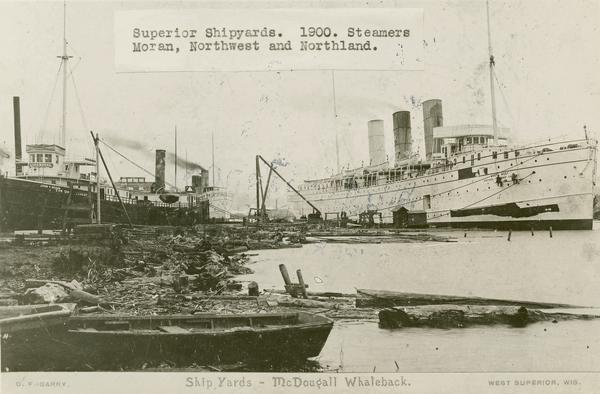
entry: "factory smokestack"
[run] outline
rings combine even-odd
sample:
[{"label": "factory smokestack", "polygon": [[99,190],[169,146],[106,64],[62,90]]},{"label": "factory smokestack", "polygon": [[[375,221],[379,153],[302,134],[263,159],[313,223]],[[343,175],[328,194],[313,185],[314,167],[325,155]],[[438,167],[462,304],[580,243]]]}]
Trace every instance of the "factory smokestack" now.
[{"label": "factory smokestack", "polygon": [[165,184],[165,161],[166,151],[164,150],[158,149],[156,150],[155,173],[155,181],[154,186],[155,192],[164,192]]},{"label": "factory smokestack", "polygon": [[369,155],[370,165],[378,165],[384,163],[386,160],[385,146],[384,135],[384,124],[383,120],[372,120],[368,122]]},{"label": "factory smokestack", "polygon": [[14,95],[13,100],[14,124],[14,129],[15,151],[15,163],[19,163],[22,158],[21,135],[20,109],[20,97]]},{"label": "factory smokestack", "polygon": [[433,134],[433,128],[443,126],[442,101],[439,99],[431,99],[423,102],[423,112],[424,126],[425,148],[427,161],[431,159],[433,153],[440,153],[441,151],[440,141],[434,141]]},{"label": "factory smokestack", "polygon": [[409,111],[398,111],[393,114],[393,128],[394,134],[395,156],[396,163],[409,157],[411,152],[411,120]]}]

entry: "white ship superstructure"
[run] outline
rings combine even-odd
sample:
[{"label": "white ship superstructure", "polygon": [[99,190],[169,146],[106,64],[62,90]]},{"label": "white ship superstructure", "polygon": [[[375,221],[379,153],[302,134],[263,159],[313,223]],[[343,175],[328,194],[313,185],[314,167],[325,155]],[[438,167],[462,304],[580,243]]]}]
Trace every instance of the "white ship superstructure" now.
[{"label": "white ship superstructure", "polygon": [[[498,143],[494,143],[493,126],[476,125],[431,127],[431,118],[442,124],[441,101],[431,100],[424,103],[426,147],[428,159],[421,161],[411,156],[403,142],[410,133],[410,114],[394,114],[397,165],[392,167],[384,163],[348,170],[329,178],[305,181],[299,188],[300,192],[324,214],[341,214],[351,219],[358,219],[361,214],[373,213],[384,222],[394,222],[401,226],[427,226],[482,227],[521,229],[546,227],[576,229],[591,229],[593,214],[593,181],[596,165],[596,141],[585,138],[577,140],[546,141],[526,146],[512,146],[506,137],[507,129],[497,129]],[[295,195],[290,195],[296,214],[300,215],[310,213],[309,207]],[[381,152],[382,137],[370,140],[370,152]],[[371,162],[378,158],[371,156]]]}]

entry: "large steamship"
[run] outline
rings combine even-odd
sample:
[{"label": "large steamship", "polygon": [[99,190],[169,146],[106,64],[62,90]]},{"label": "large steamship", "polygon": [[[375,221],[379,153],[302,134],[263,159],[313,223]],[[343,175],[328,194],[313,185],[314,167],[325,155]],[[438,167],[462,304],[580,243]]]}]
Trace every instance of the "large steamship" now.
[{"label": "large steamship", "polygon": [[[597,141],[589,138],[585,129],[580,139],[547,140],[523,146],[514,146],[508,138],[508,130],[497,126],[494,90],[494,71],[495,61],[489,44],[489,60],[492,125],[472,125],[444,126],[441,100],[435,99],[422,102],[426,155],[422,158],[412,152],[411,112],[400,111],[393,114],[393,126],[395,150],[395,162],[390,164],[385,155],[383,120],[368,121],[368,129],[370,164],[359,168],[344,170],[331,177],[304,181],[298,188],[301,194],[323,214],[372,222],[392,222],[398,226],[426,226],[513,229],[547,228],[562,229],[592,229],[593,220]],[[297,215],[308,214],[306,204],[297,194],[290,194],[289,199]],[[487,11],[489,43],[489,5]]]},{"label": "large steamship", "polygon": [[[299,188],[300,192],[323,213],[336,213],[354,220],[366,215],[402,226],[426,226],[513,229],[545,228],[564,229],[591,229],[593,218],[593,188],[596,164],[596,141],[588,138],[555,141],[551,140],[524,146],[512,146],[509,142],[506,129],[497,128],[495,143],[493,127],[482,125],[443,126],[442,103],[437,99],[423,102],[426,160],[419,160],[411,151],[411,133],[410,114],[407,110],[393,113],[396,165],[391,167],[385,156],[383,120],[373,120],[368,123],[369,149],[371,165],[343,171],[332,177],[305,181]],[[306,207],[298,197],[291,196],[297,213],[305,214]]]}]

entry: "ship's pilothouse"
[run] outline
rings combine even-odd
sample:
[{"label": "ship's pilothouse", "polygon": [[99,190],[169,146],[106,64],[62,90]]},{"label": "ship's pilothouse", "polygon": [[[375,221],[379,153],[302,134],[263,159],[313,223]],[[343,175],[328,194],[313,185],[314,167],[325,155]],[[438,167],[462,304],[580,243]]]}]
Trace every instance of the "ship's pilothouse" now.
[{"label": "ship's pilothouse", "polygon": [[87,189],[88,184],[92,183],[92,187],[94,190],[95,176],[95,172],[81,170],[95,165],[94,160],[85,158],[80,160],[70,160],[65,157],[65,149],[59,145],[53,144],[30,144],[25,147],[27,155],[25,160],[19,159],[16,163],[16,177],[29,180],[61,186],[67,186],[72,183],[75,188]]}]

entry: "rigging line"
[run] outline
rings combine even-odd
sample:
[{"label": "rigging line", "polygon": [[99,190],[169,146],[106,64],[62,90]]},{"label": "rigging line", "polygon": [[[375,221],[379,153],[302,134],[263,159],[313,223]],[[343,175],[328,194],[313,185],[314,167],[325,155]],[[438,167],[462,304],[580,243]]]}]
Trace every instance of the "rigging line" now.
[{"label": "rigging line", "polygon": [[210,200],[208,200],[210,206],[211,206],[217,210],[231,215],[232,213],[229,211],[223,208],[217,206],[210,202]]},{"label": "rigging line", "polygon": [[70,70],[69,77],[72,76],[72,75],[77,67],[81,62],[82,58],[80,57],[78,57],[78,61],[77,62]]},{"label": "rigging line", "polygon": [[[153,177],[156,175],[143,167],[139,165],[118,151],[101,138],[100,141],[101,142],[107,147],[113,151],[127,161],[146,173]],[[165,180],[165,184],[174,187],[172,184]]]},{"label": "rigging line", "polygon": [[55,78],[54,85],[51,92],[50,97],[41,126],[39,130],[38,136],[41,138],[43,136],[43,132],[44,128],[46,128],[50,110],[51,105],[53,100],[61,69],[62,69],[62,62],[60,62],[59,65]]},{"label": "rigging line", "polygon": [[515,121],[514,116],[513,116],[509,105],[501,85],[496,73],[494,69],[493,74],[494,78],[496,82],[505,106],[508,114],[511,120],[514,129]]},{"label": "rigging line", "polygon": [[88,130],[88,127],[87,122],[85,116],[80,98],[75,80],[72,70],[70,74],[74,89],[75,95],[78,105],[82,122],[86,130]]}]

